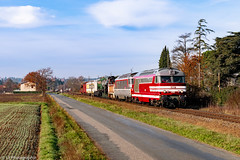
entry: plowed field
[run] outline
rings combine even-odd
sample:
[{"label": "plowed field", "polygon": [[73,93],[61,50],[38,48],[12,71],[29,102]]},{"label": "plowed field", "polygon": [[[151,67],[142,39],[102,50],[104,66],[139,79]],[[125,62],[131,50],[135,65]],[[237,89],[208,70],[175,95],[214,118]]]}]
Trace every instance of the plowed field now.
[{"label": "plowed field", "polygon": [[6,104],[0,103],[0,159],[37,159],[38,142],[39,138],[40,124],[40,105],[20,104]]},{"label": "plowed field", "polygon": [[42,94],[30,94],[32,93],[28,94],[26,93],[24,94],[0,94],[0,102],[43,102],[44,100],[44,98],[40,95]]}]

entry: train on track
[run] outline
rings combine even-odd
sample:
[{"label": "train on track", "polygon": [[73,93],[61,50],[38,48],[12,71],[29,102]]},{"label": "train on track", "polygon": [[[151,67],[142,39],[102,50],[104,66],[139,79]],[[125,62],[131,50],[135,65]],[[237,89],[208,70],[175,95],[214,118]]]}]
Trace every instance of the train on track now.
[{"label": "train on track", "polygon": [[92,81],[86,82],[81,86],[80,93],[85,94],[92,95],[100,97],[106,97],[119,100],[131,101],[139,103],[148,103],[154,106],[161,106],[171,108],[182,107],[186,107],[186,91],[185,74],[181,71],[177,69],[173,68],[164,68],[160,69],[155,69],[147,70],[140,72],[129,73],[118,76],[114,76],[104,77]]}]

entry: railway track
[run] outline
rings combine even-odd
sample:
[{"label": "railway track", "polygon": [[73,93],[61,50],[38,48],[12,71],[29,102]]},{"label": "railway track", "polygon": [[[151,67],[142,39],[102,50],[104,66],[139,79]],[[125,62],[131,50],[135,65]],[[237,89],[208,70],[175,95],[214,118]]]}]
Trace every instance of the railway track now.
[{"label": "railway track", "polygon": [[217,119],[230,122],[239,123],[240,123],[240,117],[238,116],[231,115],[219,113],[216,113],[204,111],[189,109],[183,109],[179,108],[175,110],[170,110],[173,112],[179,112],[185,114],[190,114],[196,116],[204,117],[206,118]]},{"label": "railway track", "polygon": [[[183,108],[171,109],[163,108],[148,106],[150,105],[146,104],[144,106],[158,109],[161,110],[166,110],[172,112],[177,112],[179,113],[192,115],[206,118],[222,120],[224,121],[236,123],[240,123],[240,116],[229,115],[227,114],[217,113],[204,111],[191,109],[181,109]],[[95,100],[97,98],[102,99],[108,100],[112,102],[114,102],[115,101],[107,98],[98,97],[94,97]],[[134,103],[134,105],[136,105],[143,106],[143,105],[144,104],[140,104]],[[89,96],[81,95],[82,96],[88,98],[89,98]],[[77,95],[80,96],[80,94],[74,94],[70,93],[73,95]]]}]

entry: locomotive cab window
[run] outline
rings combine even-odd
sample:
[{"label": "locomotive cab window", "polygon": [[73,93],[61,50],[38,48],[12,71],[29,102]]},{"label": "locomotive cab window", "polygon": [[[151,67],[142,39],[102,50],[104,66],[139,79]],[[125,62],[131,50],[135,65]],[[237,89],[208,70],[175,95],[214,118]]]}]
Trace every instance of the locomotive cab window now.
[{"label": "locomotive cab window", "polygon": [[171,83],[172,81],[171,80],[171,76],[161,76],[161,83]]},{"label": "locomotive cab window", "polygon": [[185,83],[185,78],[182,76],[174,76],[173,78],[173,82],[176,83]]}]

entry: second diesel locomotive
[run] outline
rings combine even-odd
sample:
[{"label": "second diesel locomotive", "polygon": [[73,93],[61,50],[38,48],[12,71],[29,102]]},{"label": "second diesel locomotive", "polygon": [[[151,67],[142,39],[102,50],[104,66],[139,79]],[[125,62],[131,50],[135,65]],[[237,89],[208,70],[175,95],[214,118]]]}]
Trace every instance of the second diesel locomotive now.
[{"label": "second diesel locomotive", "polygon": [[127,101],[131,101],[131,91],[133,83],[133,76],[137,74],[137,72],[133,73],[130,73],[119,76],[115,81],[115,83],[114,94],[116,99],[123,99]]}]

